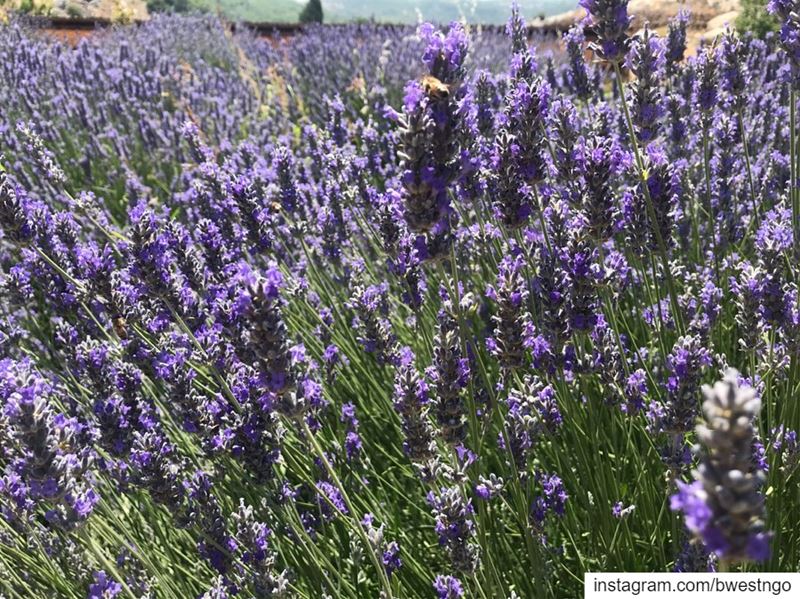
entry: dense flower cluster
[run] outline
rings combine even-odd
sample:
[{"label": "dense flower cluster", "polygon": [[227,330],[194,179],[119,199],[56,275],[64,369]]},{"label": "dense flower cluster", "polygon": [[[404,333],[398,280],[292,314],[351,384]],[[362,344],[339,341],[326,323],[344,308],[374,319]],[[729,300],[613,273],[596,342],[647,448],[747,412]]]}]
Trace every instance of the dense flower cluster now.
[{"label": "dense flower cluster", "polygon": [[[792,2],[772,2],[784,25],[781,34],[760,40],[729,29],[687,56],[687,13],[677,15],[661,38],[649,25],[634,33],[626,0],[583,0],[588,17],[559,37],[531,31],[515,6],[505,32],[455,23],[445,27],[315,26],[293,36],[264,39],[211,18],[167,17],[96,33],[72,48],[14,19],[0,27],[0,548],[0,595],[12,597],[556,597],[580,595],[585,570],[708,570],[754,559],[770,570],[796,570],[800,410],[799,170],[796,106],[798,11]],[[742,374],[704,388],[733,366]],[[667,507],[684,512],[686,531]]]}]

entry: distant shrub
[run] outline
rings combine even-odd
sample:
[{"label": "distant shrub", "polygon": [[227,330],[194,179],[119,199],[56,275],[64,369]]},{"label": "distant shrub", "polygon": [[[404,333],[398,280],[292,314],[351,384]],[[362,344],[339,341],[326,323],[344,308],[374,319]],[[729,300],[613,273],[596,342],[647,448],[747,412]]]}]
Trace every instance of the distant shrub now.
[{"label": "distant shrub", "polygon": [[301,23],[323,23],[323,12],[321,0],[309,0],[298,17]]},{"label": "distant shrub", "polygon": [[149,12],[157,12],[164,13],[168,12],[175,13],[186,13],[192,10],[196,10],[196,7],[193,7],[188,0],[147,0],[147,7]]},{"label": "distant shrub", "polygon": [[779,24],[777,19],[767,12],[767,0],[741,0],[741,11],[736,21],[736,27],[741,31],[748,31],[758,37],[762,38],[769,32],[779,30]]},{"label": "distant shrub", "polygon": [[[49,2],[38,2],[35,0],[21,0],[17,5],[16,10],[23,14],[36,15],[46,15],[49,11],[51,7]],[[0,2],[0,5],[4,6],[9,5],[10,9],[13,9],[15,3],[7,3]]]},{"label": "distant shrub", "polygon": [[83,16],[83,13],[80,7],[74,4],[69,4],[66,8],[67,15],[72,18],[78,18]]}]

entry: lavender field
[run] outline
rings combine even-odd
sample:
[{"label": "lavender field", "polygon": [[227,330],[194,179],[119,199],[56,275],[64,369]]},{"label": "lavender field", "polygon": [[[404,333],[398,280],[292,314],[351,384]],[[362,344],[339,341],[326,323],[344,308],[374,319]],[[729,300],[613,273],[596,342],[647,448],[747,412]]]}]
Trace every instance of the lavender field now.
[{"label": "lavender field", "polygon": [[800,1],[772,0],[783,30],[762,40],[731,30],[686,52],[687,13],[674,18],[665,34],[631,30],[626,0],[581,0],[589,17],[559,39],[529,32],[514,9],[505,32],[474,26],[314,26],[293,37],[262,39],[208,17],[163,17],[94,34],[73,47],[48,38],[19,19],[0,26],[0,597],[12,599],[205,598],[569,598],[582,596],[584,572],[798,571],[800,567],[800,200],[797,108],[800,79]]}]

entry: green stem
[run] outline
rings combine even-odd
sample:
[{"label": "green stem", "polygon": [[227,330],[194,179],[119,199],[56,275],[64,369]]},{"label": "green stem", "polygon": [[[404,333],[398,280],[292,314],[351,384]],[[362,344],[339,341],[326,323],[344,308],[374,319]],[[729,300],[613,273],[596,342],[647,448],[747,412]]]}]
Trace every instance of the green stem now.
[{"label": "green stem", "polygon": [[377,556],[360,522],[357,518],[355,509],[337,474],[331,465],[313,433],[305,420],[301,418],[298,422],[317,456],[339,492],[351,516],[346,521],[354,520],[352,526],[362,542],[377,572],[384,591],[385,597],[389,599],[393,598],[392,588],[385,570]]},{"label": "green stem", "polygon": [[712,202],[711,191],[710,160],[708,128],[705,123],[703,126],[703,151],[704,173],[706,189],[706,197],[708,224],[711,248],[714,258],[714,264],[717,286],[721,287],[719,263],[719,254],[717,251],[716,234],[716,222],[715,213]]},{"label": "green stem", "polygon": [[741,104],[738,108],[738,117],[741,134],[742,135],[743,149],[745,158],[746,168],[750,191],[753,205],[753,218],[755,219],[756,227],[758,229],[760,217],[759,214],[760,210],[755,191],[755,187],[753,178],[749,153],[749,143]]},{"label": "green stem", "polygon": [[792,203],[793,228],[794,252],[795,257],[800,256],[800,197],[797,192],[797,170],[796,161],[797,157],[796,146],[796,93],[793,84],[790,93],[790,192],[790,196]]},{"label": "green stem", "polygon": [[[656,239],[659,252],[663,265],[674,316],[676,327],[680,335],[683,335],[684,329],[672,275],[666,250],[666,246],[657,223],[656,215],[654,206],[647,183],[647,174],[642,156],[638,146],[635,130],[625,96],[625,88],[618,63],[614,63],[614,69],[617,81],[620,89],[621,101],[637,166],[639,179],[646,201],[648,213]],[[658,274],[653,272],[655,280]]]},{"label": "green stem", "polygon": [[[451,278],[452,283],[448,285],[448,275],[443,265],[439,263],[440,275],[451,296],[459,333],[459,343],[463,357],[467,355],[467,340],[464,321],[460,305],[461,301],[455,246],[451,244],[450,252]],[[475,395],[473,387],[474,383],[471,376],[468,383],[467,404],[469,427],[473,446],[479,455],[482,443],[476,407],[474,400]],[[486,567],[491,571],[493,566],[491,562],[492,558],[491,553],[485,550],[486,544],[486,521],[484,509],[479,509],[479,517],[477,521],[478,533],[484,557],[487,561]],[[453,458],[453,465],[457,466],[458,460],[454,453]]]}]

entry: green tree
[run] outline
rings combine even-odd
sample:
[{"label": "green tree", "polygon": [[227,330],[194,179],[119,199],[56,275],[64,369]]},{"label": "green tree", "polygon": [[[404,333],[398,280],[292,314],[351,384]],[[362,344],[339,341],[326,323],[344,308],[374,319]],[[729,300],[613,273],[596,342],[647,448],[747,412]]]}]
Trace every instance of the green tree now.
[{"label": "green tree", "polygon": [[777,31],[779,28],[779,23],[777,19],[766,11],[767,0],[741,0],[741,11],[736,21],[736,27],[742,32],[748,31],[758,37],[763,38],[769,31]]},{"label": "green tree", "polygon": [[301,23],[323,23],[323,12],[321,0],[309,0],[298,17]]},{"label": "green tree", "polygon": [[188,0],[148,0],[147,3],[148,11],[153,13],[158,12],[169,12],[182,13],[189,12],[192,8]]}]

